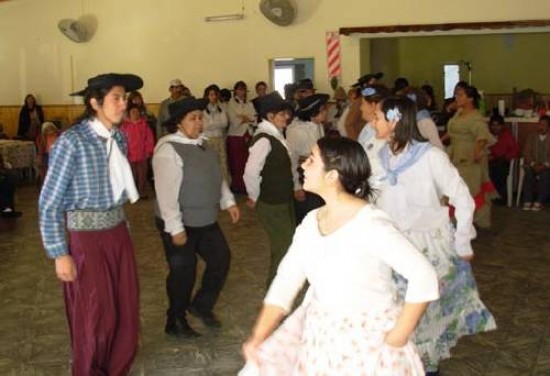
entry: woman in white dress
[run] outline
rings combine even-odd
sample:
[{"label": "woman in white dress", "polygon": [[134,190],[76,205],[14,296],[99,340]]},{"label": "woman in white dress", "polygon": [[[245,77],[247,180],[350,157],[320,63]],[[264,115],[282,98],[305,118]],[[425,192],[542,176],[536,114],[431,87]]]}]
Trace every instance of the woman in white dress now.
[{"label": "woman in white dress", "polygon": [[[444,151],[430,143],[422,137],[416,123],[416,105],[411,99],[404,97],[390,97],[377,104],[373,125],[378,138],[388,141],[380,151],[378,156],[385,173],[376,204],[387,213],[401,231],[433,265],[438,274],[441,299],[430,304],[415,332],[414,341],[420,352],[428,375],[438,375],[438,361],[450,357],[450,350],[461,336],[495,329],[496,325],[492,315],[480,300],[469,262],[473,256],[471,241],[476,235],[473,225],[474,202],[466,185]],[[455,207],[456,227],[451,224],[447,207],[441,204],[442,195],[449,197],[449,203]],[[402,278],[397,277],[401,290],[407,285]]]},{"label": "woman in white dress", "polygon": [[[321,196],[327,204],[309,213],[297,230],[290,248],[280,265],[277,274],[265,298],[263,307],[250,337],[242,347],[247,364],[241,374],[270,375],[388,375],[423,375],[424,371],[417,352],[409,338],[429,302],[438,298],[438,285],[433,267],[395,228],[387,215],[365,201],[371,192],[368,182],[370,168],[366,154],[358,143],[346,138],[323,138],[318,141],[310,156],[303,164],[305,177],[304,188]],[[402,307],[396,303],[392,269],[405,275],[409,282],[405,303]],[[275,330],[277,326],[290,310],[294,299],[307,279],[310,287],[301,305]]]}]

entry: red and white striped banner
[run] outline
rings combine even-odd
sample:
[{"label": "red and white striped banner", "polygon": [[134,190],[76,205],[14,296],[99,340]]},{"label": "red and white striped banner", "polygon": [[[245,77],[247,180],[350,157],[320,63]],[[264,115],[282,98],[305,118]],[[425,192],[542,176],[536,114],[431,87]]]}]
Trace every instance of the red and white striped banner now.
[{"label": "red and white striped banner", "polygon": [[340,76],[341,74],[341,64],[340,41],[340,37],[338,32],[326,32],[327,55],[328,73],[329,79]]}]

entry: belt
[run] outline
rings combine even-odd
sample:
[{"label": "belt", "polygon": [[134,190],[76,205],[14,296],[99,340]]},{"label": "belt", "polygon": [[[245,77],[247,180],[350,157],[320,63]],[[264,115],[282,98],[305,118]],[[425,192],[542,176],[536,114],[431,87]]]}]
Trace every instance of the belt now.
[{"label": "belt", "polygon": [[116,207],[108,210],[76,210],[67,212],[67,229],[74,231],[94,231],[110,229],[116,226],[126,219],[125,218],[122,207]]}]

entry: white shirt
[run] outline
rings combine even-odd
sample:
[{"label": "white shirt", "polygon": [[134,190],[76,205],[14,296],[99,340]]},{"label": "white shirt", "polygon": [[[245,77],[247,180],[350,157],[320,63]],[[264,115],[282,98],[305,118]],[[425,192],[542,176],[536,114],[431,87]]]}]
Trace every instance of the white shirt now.
[{"label": "white shirt", "polygon": [[[183,178],[183,170],[184,162],[172,146],[167,142],[174,142],[184,144],[188,144],[201,145],[205,138],[202,136],[196,139],[190,139],[178,130],[176,133],[170,134],[160,139],[156,145],[152,161],[153,168],[155,179],[155,187],[158,206],[160,213],[158,213],[165,223],[165,227],[164,231],[173,235],[177,234],[184,231],[184,224],[182,220],[182,214],[180,210],[179,197],[180,192],[185,186],[185,182],[182,182]],[[223,179],[221,187],[221,195],[220,206],[223,211],[231,206],[235,205],[235,199],[228,186],[227,182]]]},{"label": "white shirt", "polygon": [[[368,157],[371,168],[371,176],[369,179],[369,185],[376,190],[380,189],[381,183],[381,179],[385,177],[385,171],[382,165],[378,154],[381,148],[386,144],[386,140],[376,138],[376,132],[369,122],[362,129],[358,137],[358,141],[365,151]],[[374,190],[374,195],[376,196],[377,191]]]},{"label": "white shirt", "polygon": [[278,269],[277,274],[268,291],[263,303],[280,307],[288,312],[296,295],[306,280],[310,283],[310,289],[318,303],[330,311],[345,312],[377,311],[395,307],[395,284],[392,278],[392,269],[409,280],[405,301],[413,303],[432,301],[439,297],[437,275],[429,262],[393,225],[388,216],[380,210],[370,205],[365,205],[353,219],[329,235],[324,236],[318,231],[317,210],[310,212],[296,231],[293,242]]},{"label": "white shirt", "polygon": [[[243,179],[245,184],[248,197],[256,202],[260,194],[260,187],[262,179],[261,174],[267,157],[271,151],[271,144],[269,140],[264,137],[255,142],[253,146],[249,150],[249,156],[245,168]],[[288,144],[281,131],[277,129],[274,125],[266,120],[263,120],[258,126],[255,135],[262,133],[265,133],[276,138],[287,150],[292,161],[292,159]],[[298,181],[294,178],[294,184],[295,190],[300,188]]]},{"label": "white shirt", "polygon": [[295,118],[291,124],[288,127],[286,131],[286,140],[290,149],[291,161],[293,172],[294,181],[300,182],[297,170],[299,166],[300,160],[310,155],[312,149],[320,138],[324,137],[324,131],[323,126],[309,121],[305,122]]},{"label": "white shirt", "polygon": [[[228,136],[238,136],[242,137],[249,129],[249,125],[255,124],[256,114],[254,107],[251,101],[242,102],[237,98],[232,98],[227,105],[227,115],[229,119],[229,125]],[[245,115],[252,120],[249,122],[242,122],[240,115]]]},{"label": "white shirt", "polygon": [[226,113],[220,104],[214,105],[208,104],[208,108],[209,112],[205,110],[203,112],[203,135],[208,138],[213,137],[219,138],[225,136],[225,132],[228,126],[228,118]]},{"label": "white shirt", "polygon": [[338,120],[337,125],[337,129],[342,137],[347,137],[347,132],[345,126],[346,119],[349,113],[350,108],[348,105],[344,110],[341,116]]},{"label": "white shirt", "polygon": [[[456,169],[450,161],[446,153],[436,147],[432,147],[413,165],[398,175],[397,184],[393,186],[389,184],[388,180],[384,180],[377,200],[375,204],[388,213],[398,228],[403,232],[412,231],[426,232],[449,226],[449,208],[442,205],[440,200],[443,195],[449,197],[449,203],[455,207],[456,229],[454,242],[456,250],[461,257],[473,254],[471,240],[477,235],[472,223],[475,205],[468,188]],[[394,164],[400,155],[390,157],[390,164]]]}]

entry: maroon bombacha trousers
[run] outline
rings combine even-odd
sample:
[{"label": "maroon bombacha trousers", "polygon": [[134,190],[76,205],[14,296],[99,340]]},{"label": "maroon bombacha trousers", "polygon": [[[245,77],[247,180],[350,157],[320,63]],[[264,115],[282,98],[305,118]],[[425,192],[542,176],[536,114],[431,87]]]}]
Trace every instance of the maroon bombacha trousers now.
[{"label": "maroon bombacha trousers", "polygon": [[64,284],[64,295],[72,345],[72,374],[79,376],[92,376],[101,375],[116,376],[128,374],[137,351],[139,328],[139,293],[136,267],[133,247],[125,221],[110,229],[93,231],[70,231],[69,250],[76,264],[77,277],[74,282]]}]

